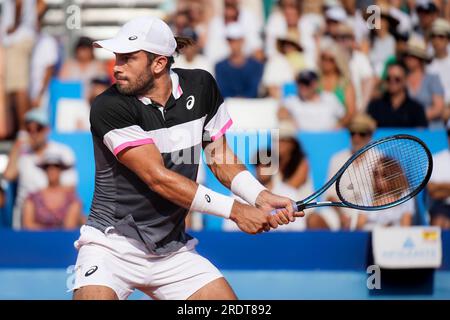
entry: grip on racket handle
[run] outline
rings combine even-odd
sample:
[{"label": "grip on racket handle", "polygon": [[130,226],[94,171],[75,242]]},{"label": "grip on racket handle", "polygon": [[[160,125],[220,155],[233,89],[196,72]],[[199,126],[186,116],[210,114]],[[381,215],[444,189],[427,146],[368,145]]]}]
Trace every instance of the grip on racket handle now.
[{"label": "grip on racket handle", "polygon": [[[299,210],[299,209],[296,202],[294,201],[292,201],[292,205],[294,209],[294,212],[298,212]],[[274,215],[279,211],[283,209],[275,209],[273,210],[272,210],[270,214],[273,215]]]}]

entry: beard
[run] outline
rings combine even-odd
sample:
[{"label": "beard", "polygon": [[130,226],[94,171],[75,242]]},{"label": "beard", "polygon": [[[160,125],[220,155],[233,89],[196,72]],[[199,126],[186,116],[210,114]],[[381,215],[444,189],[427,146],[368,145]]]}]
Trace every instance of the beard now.
[{"label": "beard", "polygon": [[116,80],[128,80],[128,84],[120,84],[116,83],[116,86],[119,92],[124,95],[136,96],[143,95],[154,87],[154,78],[151,73],[147,71],[140,74],[137,77],[133,82],[128,78],[123,78],[119,76],[115,75]]}]

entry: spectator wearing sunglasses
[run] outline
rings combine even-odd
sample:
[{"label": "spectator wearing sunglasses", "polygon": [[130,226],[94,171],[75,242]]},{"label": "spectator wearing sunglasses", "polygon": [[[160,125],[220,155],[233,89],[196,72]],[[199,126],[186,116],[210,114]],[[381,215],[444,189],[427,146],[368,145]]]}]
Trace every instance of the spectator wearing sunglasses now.
[{"label": "spectator wearing sunglasses", "polygon": [[310,131],[325,131],[337,129],[343,127],[343,120],[346,115],[346,109],[334,94],[326,91],[319,92],[318,74],[313,71],[308,70],[300,72],[296,80],[298,88],[298,95],[287,98],[284,103],[284,107],[280,108],[278,115],[280,120],[285,120],[293,122],[299,130]]},{"label": "spectator wearing sunglasses", "polygon": [[72,164],[66,163],[59,153],[46,153],[43,158],[37,165],[40,168],[45,172],[48,182],[48,186],[28,196],[24,204],[23,213],[23,229],[30,230],[37,230],[64,229],[68,230],[78,228],[83,220],[81,213],[81,203],[76,194],[73,188],[69,188],[61,185],[60,178],[62,173],[72,167]]},{"label": "spectator wearing sunglasses", "polygon": [[404,61],[408,71],[407,76],[407,87],[409,95],[423,105],[430,127],[437,128],[443,128],[444,126],[442,119],[444,108],[444,90],[441,82],[438,76],[426,72],[425,65],[430,62],[430,57],[427,51],[425,42],[419,38],[415,37],[411,37],[408,41],[407,49]]},{"label": "spectator wearing sunglasses", "polygon": [[448,119],[450,116],[450,54],[448,48],[449,48],[450,32],[450,23],[444,19],[437,19],[433,24],[430,36],[435,55],[431,63],[426,70],[430,73],[436,75],[439,77],[444,88],[444,99],[446,106],[444,117],[444,119]]},{"label": "spectator wearing sunglasses", "polygon": [[396,63],[390,65],[387,70],[386,91],[383,96],[370,102],[368,108],[368,112],[374,119],[377,123],[378,127],[427,127],[428,123],[423,106],[418,102],[410,97],[407,90],[406,79],[406,69],[402,64]]},{"label": "spectator wearing sunglasses", "polygon": [[[331,157],[328,170],[328,180],[332,178],[350,157],[356,152],[370,142],[377,126],[375,121],[368,114],[360,113],[355,116],[347,127],[351,137],[351,147],[335,154]],[[339,208],[331,208],[323,208],[320,213],[324,219],[325,219],[331,230],[345,229],[346,230],[353,230],[357,228],[358,212],[353,209]],[[339,201],[335,187],[329,188],[324,197],[328,201]]]},{"label": "spectator wearing sunglasses", "polygon": [[66,145],[48,140],[49,129],[47,114],[38,109],[34,109],[26,113],[25,118],[25,126],[26,130],[23,135],[16,140],[9,154],[8,163],[3,176],[8,181],[17,181],[17,195],[14,208],[13,217],[13,229],[21,229],[23,203],[30,193],[36,192],[48,185],[48,179],[45,173],[37,164],[47,152],[59,155],[67,163],[72,165],[72,168],[64,171],[61,175],[61,184],[67,187],[74,188],[77,183],[77,174],[73,166],[75,162],[75,157],[73,151]]}]

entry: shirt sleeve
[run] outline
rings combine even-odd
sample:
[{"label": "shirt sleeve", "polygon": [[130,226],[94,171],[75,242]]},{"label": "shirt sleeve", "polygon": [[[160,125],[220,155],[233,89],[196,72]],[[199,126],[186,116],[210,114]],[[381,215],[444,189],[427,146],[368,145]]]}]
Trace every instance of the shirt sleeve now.
[{"label": "shirt sleeve", "polygon": [[233,123],[232,119],[228,113],[224,100],[221,94],[217,84],[213,77],[207,72],[206,83],[206,91],[210,94],[207,100],[207,114],[204,127],[204,141],[214,141],[220,138],[230,128]]},{"label": "shirt sleeve", "polygon": [[440,79],[438,75],[434,74],[430,74],[428,75],[429,79],[429,87],[433,95],[437,95],[444,96],[444,89]]},{"label": "shirt sleeve", "polygon": [[154,143],[148,132],[144,131],[138,124],[136,115],[131,107],[127,105],[116,96],[112,99],[111,97],[104,97],[100,96],[94,103],[91,109],[90,115],[91,133],[103,139],[104,143],[115,156],[120,152],[130,147],[136,147],[141,145]]}]

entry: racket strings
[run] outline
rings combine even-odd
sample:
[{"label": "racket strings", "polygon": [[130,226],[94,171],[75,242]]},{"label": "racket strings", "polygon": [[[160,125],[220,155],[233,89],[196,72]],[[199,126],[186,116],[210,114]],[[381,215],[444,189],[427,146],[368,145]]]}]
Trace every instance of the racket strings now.
[{"label": "racket strings", "polygon": [[340,178],[340,182],[337,188],[339,189],[341,197],[348,203],[362,207],[371,207],[387,205],[405,198],[417,190],[424,180],[428,172],[429,164],[428,154],[422,145],[416,141],[411,139],[401,138],[403,139],[388,140],[376,145],[362,153],[353,161]]}]

